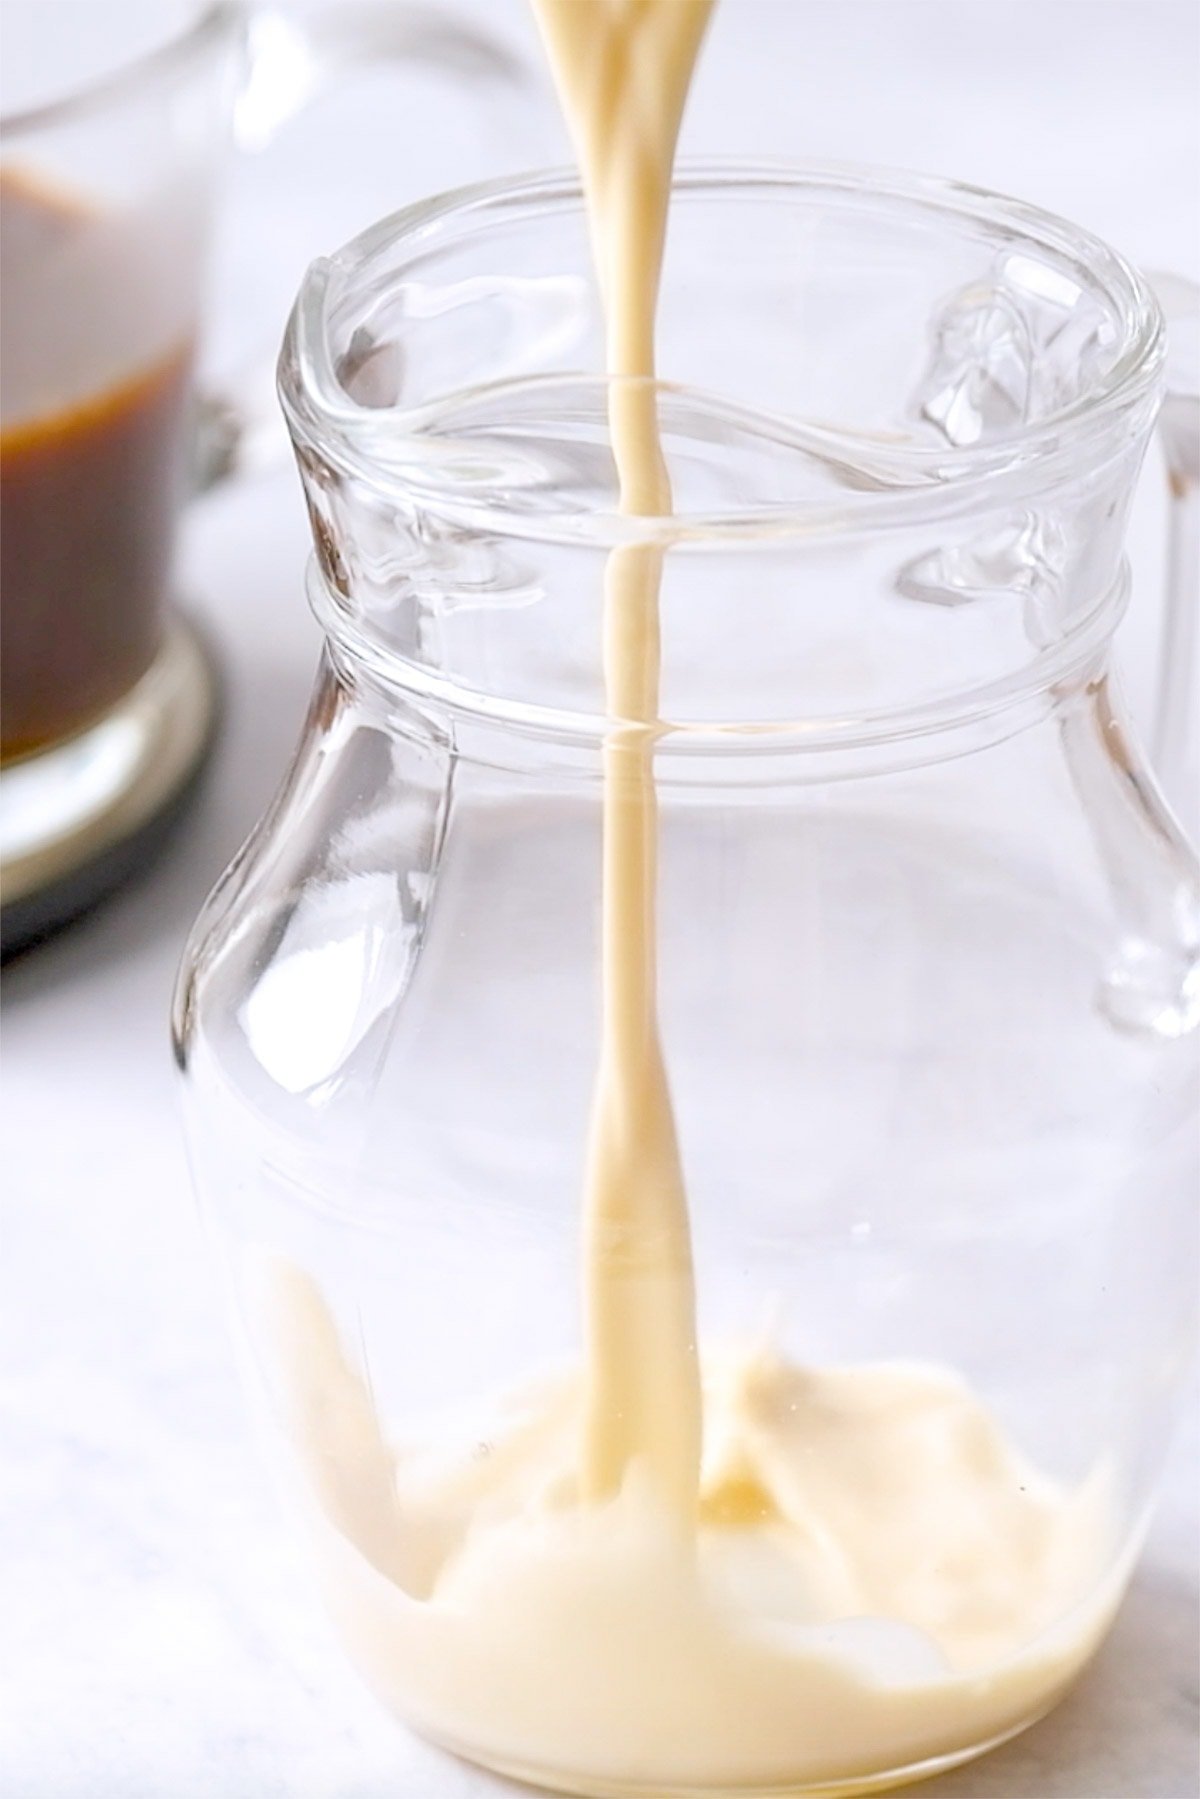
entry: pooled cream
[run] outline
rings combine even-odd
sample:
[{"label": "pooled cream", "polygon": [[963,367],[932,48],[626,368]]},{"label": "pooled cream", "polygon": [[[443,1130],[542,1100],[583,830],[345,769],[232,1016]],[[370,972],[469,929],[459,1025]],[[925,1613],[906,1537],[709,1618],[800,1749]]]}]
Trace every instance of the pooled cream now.
[{"label": "pooled cream", "polygon": [[583,1501],[578,1464],[586,1385],[578,1375],[545,1380],[508,1396],[443,1441],[389,1444],[314,1281],[280,1264],[269,1281],[271,1332],[286,1426],[304,1477],[316,1564],[326,1599],[351,1654],[380,1697],[424,1733],[473,1760],[565,1791],[776,1790],[859,1779],[945,1757],[1000,1738],[1054,1702],[1096,1648],[1120,1594],[1117,1580],[1100,1580],[1111,1550],[1106,1489],[1098,1477],[1069,1492],[1050,1484],[1012,1448],[969,1387],[947,1370],[914,1362],[804,1370],[761,1348],[706,1359],[702,1383],[705,1439],[694,1528],[682,1535],[649,1470],[635,1465],[615,1496]]}]

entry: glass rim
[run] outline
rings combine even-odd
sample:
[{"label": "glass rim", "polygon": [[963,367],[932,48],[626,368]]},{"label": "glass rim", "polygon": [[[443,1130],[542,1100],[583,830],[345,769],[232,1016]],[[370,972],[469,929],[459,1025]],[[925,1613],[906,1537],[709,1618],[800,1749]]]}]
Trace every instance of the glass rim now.
[{"label": "glass rim", "polygon": [[208,0],[186,24],[160,43],[121,62],[103,74],[67,89],[63,94],[0,114],[0,140],[48,129],[126,101],[146,83],[176,74],[193,55],[239,22],[245,12],[240,0]]},{"label": "glass rim", "polygon": [[[903,478],[880,490],[843,490],[833,499],[786,501],[744,512],[682,512],[659,518],[635,518],[612,509],[538,512],[511,509],[501,497],[439,477],[427,432],[453,406],[557,382],[559,375],[515,377],[456,389],[413,407],[364,408],[352,400],[340,383],[331,353],[329,317],[352,283],[382,257],[408,246],[424,255],[442,231],[482,224],[509,208],[583,206],[581,180],[573,168],[537,171],[450,190],[389,215],[307,270],[289,320],[279,364],[279,396],[294,436],[319,456],[373,489],[402,493],[409,502],[461,528],[535,541],[609,548],[628,542],[740,543],[835,535],[920,523],[1003,503],[1030,496],[1126,447],[1126,432],[1118,430],[1132,408],[1156,395],[1165,356],[1165,327],[1159,303],[1146,277],[1101,238],[1044,209],[967,183],[916,173],[838,162],[722,158],[681,161],[673,185],[680,194],[824,191],[985,226],[1071,260],[1109,300],[1123,328],[1117,356],[1092,389],[1059,409],[997,438],[970,445],[881,444],[850,429],[803,426],[810,448],[855,453]],[[599,373],[582,379],[605,385],[612,379]],[[773,422],[794,427],[800,422],[780,415]]]}]

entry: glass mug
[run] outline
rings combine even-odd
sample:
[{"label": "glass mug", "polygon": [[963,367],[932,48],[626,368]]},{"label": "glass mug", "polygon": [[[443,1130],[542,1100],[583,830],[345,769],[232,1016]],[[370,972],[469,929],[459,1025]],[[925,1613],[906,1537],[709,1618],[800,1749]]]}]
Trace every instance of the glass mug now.
[{"label": "glass mug", "polygon": [[[1164,321],[1148,283],[1102,243],[1051,216],[969,187],[868,171],[713,166],[679,175],[662,293],[660,419],[677,514],[659,522],[619,516],[607,436],[601,321],[579,191],[571,176],[481,187],[399,213],[310,271],[289,324],[279,378],[316,540],[308,591],[326,640],[311,712],[278,797],[201,912],[182,963],[173,1017],[194,1173],[228,1276],[254,1389],[310,1535],[313,1563],[350,1655],[393,1710],[461,1755],[553,1789],[587,1794],[860,1793],[953,1765],[1023,1728],[1058,1698],[1102,1638],[1136,1558],[1193,1344],[1200,869],[1121,708],[1110,649],[1129,591],[1122,542],[1134,484],[1164,397]],[[513,1585],[502,1631],[463,1600],[464,1495],[514,1451],[494,1435],[495,1401],[581,1366],[580,1188],[598,1033],[604,700],[600,606],[607,549],[645,539],[663,545],[662,721],[653,729],[661,833],[659,1001],[690,1202],[701,1349],[769,1338],[800,1367],[945,1364],[967,1378],[1011,1442],[1063,1491],[1104,1497],[1080,1585],[1046,1600],[1035,1639],[965,1663],[953,1709],[923,1708],[921,1674],[864,1677],[833,1735],[800,1665],[787,1695],[795,1726],[725,1752],[732,1691],[667,1654],[647,1662],[638,1582],[585,1582],[582,1614],[563,1601],[531,1653],[532,1586]],[[1197,472],[1195,374],[1180,363],[1163,415],[1173,495],[1172,655],[1186,637]],[[1168,759],[1185,741],[1173,667]]]},{"label": "glass mug", "polygon": [[[5,951],[12,953],[88,904],[146,852],[194,779],[211,736],[215,683],[194,629],[167,605],[175,529],[192,456],[208,481],[229,465],[236,423],[228,410],[211,409],[200,446],[193,441],[193,365],[216,175],[235,117],[241,138],[260,141],[341,67],[386,58],[423,59],[460,72],[505,73],[504,56],[445,14],[381,2],[317,15],[305,26],[226,4],[179,8],[179,31],[165,42],[162,4],[141,10],[152,49],[62,97],[6,114],[0,124],[0,197],[3,391],[0,406],[0,493],[4,510],[0,826]],[[113,32],[104,7],[16,7],[5,17],[8,73],[100,63]]]}]

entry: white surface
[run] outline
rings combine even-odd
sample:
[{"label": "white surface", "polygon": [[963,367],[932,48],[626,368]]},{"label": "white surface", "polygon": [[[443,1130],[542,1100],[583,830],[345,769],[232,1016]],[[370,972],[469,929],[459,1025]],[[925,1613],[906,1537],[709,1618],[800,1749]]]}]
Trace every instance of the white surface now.
[{"label": "white surface", "polygon": [[[167,998],[182,939],[201,898],[270,794],[301,719],[317,644],[300,592],[307,531],[295,479],[284,470],[194,508],[184,542],[185,587],[224,645],[229,713],[211,784],[185,835],[144,883],[10,972],[5,983],[5,1220],[0,1407],[0,1555],[6,1560],[0,1648],[0,1794],[23,1799],[476,1799],[503,1789],[413,1743],[375,1708],[341,1660],[306,1589],[245,1427],[221,1318],[188,1195],[166,1040]],[[1075,216],[1142,261],[1198,272],[1197,15],[1193,0],[1009,0],[724,0],[686,136],[692,149],[873,159],[953,173],[1021,194]],[[380,74],[320,107],[231,184],[216,293],[215,357],[226,363],[274,340],[303,263],[383,211],[431,188],[564,154],[545,92],[527,98],[518,125],[478,124],[448,88]],[[946,1799],[1185,1799],[1197,1792],[1196,1406],[1173,1455],[1160,1511],[1132,1595],[1100,1662],[1061,1711],[1018,1743],[926,1790]],[[1134,524],[1137,602],[1125,635],[1135,701],[1144,709],[1154,632],[1160,498],[1152,470]],[[488,9],[517,40],[531,42],[520,0]]]}]

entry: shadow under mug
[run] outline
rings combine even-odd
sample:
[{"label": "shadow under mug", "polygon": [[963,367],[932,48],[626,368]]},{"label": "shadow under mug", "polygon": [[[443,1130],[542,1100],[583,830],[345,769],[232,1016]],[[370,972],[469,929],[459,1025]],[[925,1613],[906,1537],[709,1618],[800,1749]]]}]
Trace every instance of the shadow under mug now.
[{"label": "shadow under mug", "polygon": [[[332,78],[379,60],[424,61],[464,76],[514,73],[504,52],[441,10],[380,1],[327,8],[302,22],[232,4],[185,8],[178,33],[88,85],[0,119],[0,506],[2,510],[0,665],[0,929],[5,957],[27,947],[88,907],[149,857],[193,792],[213,739],[218,689],[210,652],[169,598],[176,526],[187,493],[230,472],[229,414],[196,402],[193,372],[211,217],[222,154],[232,138],[258,144]],[[65,40],[78,54],[104,9],[46,7],[33,1],[5,21],[25,38],[13,57],[43,68],[61,67]]]}]

